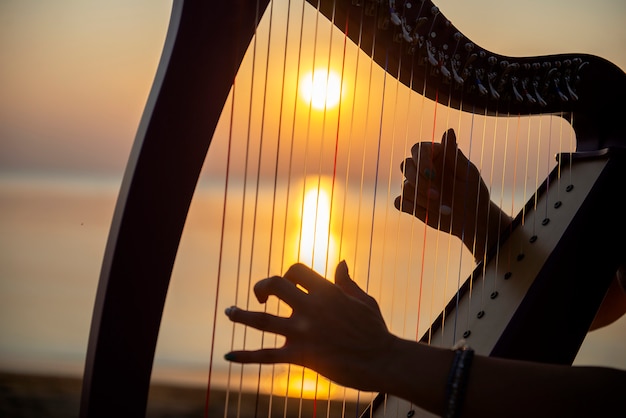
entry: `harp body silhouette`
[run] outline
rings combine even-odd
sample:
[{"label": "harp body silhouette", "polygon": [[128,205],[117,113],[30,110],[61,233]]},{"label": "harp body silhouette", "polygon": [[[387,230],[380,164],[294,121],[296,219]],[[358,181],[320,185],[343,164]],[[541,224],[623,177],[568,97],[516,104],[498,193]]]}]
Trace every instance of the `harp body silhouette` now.
[{"label": "harp body silhouette", "polygon": [[[405,21],[396,25],[379,2],[309,1],[390,74],[419,93],[446,106],[487,115],[572,114],[579,154],[560,157],[573,168],[570,182],[557,182],[557,169],[538,191],[534,206],[549,207],[544,213],[529,207],[518,218],[502,252],[478,268],[423,338],[433,343],[446,344],[463,336],[482,354],[548,362],[571,364],[626,249],[622,240],[613,237],[626,235],[624,128],[619,122],[626,109],[626,78],[623,72],[605,60],[585,55],[509,58],[487,52],[462,36],[429,2],[419,2],[421,7],[395,11]],[[185,220],[209,145],[240,65],[267,1],[208,2],[200,0],[175,1],[163,55],[127,166],[108,241],[95,306],[84,377],[81,417],[114,416],[122,409],[127,416],[144,416],[156,343],[167,290]],[[468,288],[482,278],[500,283],[496,292],[486,285],[480,298],[494,309],[472,306],[470,295],[477,301],[480,287]],[[376,415],[412,407],[380,396],[374,404]],[[531,235],[522,225],[544,221],[545,225]],[[459,313],[467,316],[460,327],[445,324]]]}]

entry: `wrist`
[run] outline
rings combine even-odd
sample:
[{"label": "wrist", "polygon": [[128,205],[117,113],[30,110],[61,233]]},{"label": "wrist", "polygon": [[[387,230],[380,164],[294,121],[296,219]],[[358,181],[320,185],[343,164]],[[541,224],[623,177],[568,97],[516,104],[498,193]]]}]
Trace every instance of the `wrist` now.
[{"label": "wrist", "polygon": [[469,250],[473,252],[475,258],[478,262],[483,259],[486,252],[490,250],[493,246],[497,244],[502,234],[512,224],[512,218],[508,215],[494,202],[490,201],[489,206],[485,208],[477,214],[476,221],[476,229],[475,234],[464,238],[464,243]]},{"label": "wrist", "polygon": [[386,354],[386,369],[381,380],[382,392],[399,397],[412,402],[429,411],[441,414],[444,403],[445,390],[454,354],[453,351],[434,347],[413,341],[396,338]]}]

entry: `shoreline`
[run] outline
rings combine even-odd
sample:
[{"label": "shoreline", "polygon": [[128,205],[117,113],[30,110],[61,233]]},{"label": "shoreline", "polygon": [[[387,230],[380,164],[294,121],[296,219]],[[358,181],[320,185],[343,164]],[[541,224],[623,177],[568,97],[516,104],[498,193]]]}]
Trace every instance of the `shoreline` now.
[{"label": "shoreline", "polygon": [[[67,418],[78,417],[80,404],[81,379],[75,377],[28,374],[1,371],[0,376],[0,416],[7,418],[28,418],[33,417]],[[212,390],[210,397],[210,404],[207,416],[270,417],[327,416],[358,416],[355,402],[332,401],[289,398],[286,403],[283,397],[246,393],[239,396],[235,393],[228,394],[223,390]],[[146,417],[153,418],[178,417],[205,417],[206,388],[172,384],[156,383],[151,386]],[[228,413],[224,414],[224,406],[228,398]],[[358,410],[362,411],[366,405],[361,405]]]}]

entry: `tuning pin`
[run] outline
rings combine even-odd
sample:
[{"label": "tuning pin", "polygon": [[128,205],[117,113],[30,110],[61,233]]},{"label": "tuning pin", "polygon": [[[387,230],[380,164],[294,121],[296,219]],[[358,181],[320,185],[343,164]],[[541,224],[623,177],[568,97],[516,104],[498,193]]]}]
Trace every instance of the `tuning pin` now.
[{"label": "tuning pin", "polygon": [[559,87],[559,83],[557,79],[555,79],[554,82],[554,87],[557,94],[562,102],[567,102],[569,101],[567,96],[563,93],[561,91]]},{"label": "tuning pin", "polygon": [[400,17],[396,11],[395,10],[390,13],[390,19],[392,23],[396,26],[400,26],[402,22]]},{"label": "tuning pin", "polygon": [[429,42],[427,42],[427,48],[426,48],[428,56],[428,60],[430,64],[434,66],[438,66],[439,62],[438,61],[435,57],[432,50],[431,43]]},{"label": "tuning pin", "polygon": [[511,85],[514,96],[517,102],[523,102],[523,97],[518,91],[516,87],[515,82],[512,82]]},{"label": "tuning pin", "polygon": [[440,70],[443,76],[449,79],[453,76],[452,75],[451,73],[444,64],[441,64],[440,66]]},{"label": "tuning pin", "polygon": [[475,46],[473,43],[469,42],[464,45],[466,51],[469,52],[473,51],[473,50]]},{"label": "tuning pin", "polygon": [[405,26],[406,25],[402,25],[402,36],[405,41],[409,43],[412,43],[414,40],[410,33]]},{"label": "tuning pin", "polygon": [[535,104],[537,101],[528,90],[528,80],[526,79],[521,82],[523,92],[526,99],[526,100],[532,104]]},{"label": "tuning pin", "polygon": [[477,76],[475,80],[479,93],[484,96],[488,94],[488,91],[486,87],[485,87]]},{"label": "tuning pin", "polygon": [[538,87],[539,83],[535,81],[533,84],[533,87],[535,95],[539,104],[543,107],[547,106],[547,102],[543,99],[538,90]]},{"label": "tuning pin", "polygon": [[570,81],[569,77],[565,77],[564,81],[569,95],[571,99],[571,100],[576,101],[578,100],[578,96],[577,95],[571,86],[569,82]]},{"label": "tuning pin", "polygon": [[453,63],[452,67],[452,71],[454,80],[459,84],[464,84],[464,80],[457,72],[456,67]]},{"label": "tuning pin", "polygon": [[491,77],[488,77],[488,81],[489,91],[493,99],[498,100],[500,97],[500,95],[493,86],[491,81]]},{"label": "tuning pin", "polygon": [[415,27],[416,29],[420,27],[429,20],[425,17],[421,17],[417,19],[415,23]]},{"label": "tuning pin", "polygon": [[433,6],[431,9],[431,13],[434,15],[437,15],[439,12],[439,8],[437,6]]}]

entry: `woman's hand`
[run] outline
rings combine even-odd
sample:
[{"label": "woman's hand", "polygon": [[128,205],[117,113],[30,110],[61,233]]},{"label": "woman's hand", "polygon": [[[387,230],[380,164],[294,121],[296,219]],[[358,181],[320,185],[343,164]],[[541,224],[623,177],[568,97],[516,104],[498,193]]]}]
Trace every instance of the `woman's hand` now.
[{"label": "woman's hand", "polygon": [[287,339],[283,347],[250,351],[233,351],[225,355],[226,360],[243,363],[292,363],[307,367],[342,385],[368,391],[380,390],[380,380],[386,367],[387,352],[398,338],[389,333],[375,300],[360,289],[350,277],[345,261],[336,266],[335,285],[300,263],[292,266],[283,277],[271,277],[258,282],[254,289],[257,299],[264,304],[270,295],[276,296],[292,307],[291,317],[278,317],[267,313],[246,311],[235,307],[226,309],[226,313],[232,321],[273,333],[282,335]]},{"label": "woman's hand", "polygon": [[488,188],[482,179],[479,171],[458,148],[454,131],[450,129],[443,135],[441,143],[423,142],[415,144],[411,150],[411,157],[406,159],[402,164],[405,181],[401,195],[396,198],[394,203],[396,208],[417,217],[431,227],[448,232],[462,239],[464,244],[480,259],[485,250],[486,240],[497,238],[500,227],[510,224],[510,218],[501,212],[499,208],[491,202]]}]

